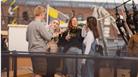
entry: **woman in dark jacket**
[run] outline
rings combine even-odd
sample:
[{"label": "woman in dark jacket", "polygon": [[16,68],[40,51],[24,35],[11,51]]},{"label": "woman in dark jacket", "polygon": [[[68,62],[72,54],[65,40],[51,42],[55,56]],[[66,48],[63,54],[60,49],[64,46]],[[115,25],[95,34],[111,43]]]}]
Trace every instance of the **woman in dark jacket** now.
[{"label": "woman in dark jacket", "polygon": [[58,45],[64,47],[64,50],[65,54],[70,47],[76,47],[80,49],[82,48],[82,44],[83,38],[81,36],[81,30],[82,29],[78,28],[77,18],[76,17],[72,17],[69,22],[68,27],[66,31],[60,35],[59,40],[59,41]]},{"label": "woman in dark jacket", "polygon": [[[68,27],[68,29],[61,35],[63,36],[59,38],[59,44],[64,47],[63,53],[64,52],[67,54],[82,54],[82,50],[81,47],[82,49],[82,44],[83,38],[81,36],[81,30],[82,29],[78,28],[77,18],[76,17],[72,17],[69,22]],[[67,71],[70,77],[75,77],[75,71],[76,73],[75,68],[75,59],[66,59],[65,64],[66,62],[67,70]],[[80,73],[81,68],[80,70],[81,66],[79,65],[81,64],[79,60],[78,62],[78,66],[77,64],[78,68],[77,66],[78,70],[78,76],[80,76],[80,75],[81,71]],[[62,43],[61,41],[62,39]]]}]

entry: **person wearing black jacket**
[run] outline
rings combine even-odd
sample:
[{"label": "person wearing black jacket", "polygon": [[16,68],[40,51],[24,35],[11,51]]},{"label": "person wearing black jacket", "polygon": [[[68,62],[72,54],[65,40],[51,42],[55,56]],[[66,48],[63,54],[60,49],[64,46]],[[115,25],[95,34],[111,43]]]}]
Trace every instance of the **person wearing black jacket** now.
[{"label": "person wearing black jacket", "polygon": [[[82,29],[78,28],[77,18],[76,17],[72,17],[69,22],[68,27],[68,28],[61,36],[60,34],[59,40],[59,44],[58,42],[59,46],[60,46],[64,47],[63,52],[63,53],[68,54],[82,54],[82,44],[83,38],[81,36],[81,30]],[[75,74],[76,70],[75,72],[75,59],[67,59],[66,58],[65,63],[67,67],[67,72],[70,77],[76,77]],[[80,77],[81,64],[79,60],[78,61],[77,69],[78,73],[78,77]]]},{"label": "person wearing black jacket", "polygon": [[[1,64],[1,70],[5,70],[3,69],[8,68],[9,64],[9,57],[7,56],[2,56],[1,58],[1,62],[2,66]],[[7,52],[5,53],[11,53],[6,51],[8,51],[8,48],[6,44],[6,38],[4,38],[4,35],[1,35],[1,53]]]}]

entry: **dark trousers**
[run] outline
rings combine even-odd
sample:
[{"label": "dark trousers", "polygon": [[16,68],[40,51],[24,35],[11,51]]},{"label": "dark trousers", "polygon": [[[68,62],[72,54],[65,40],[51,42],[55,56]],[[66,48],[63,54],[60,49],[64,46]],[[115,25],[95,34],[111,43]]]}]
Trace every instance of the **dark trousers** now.
[{"label": "dark trousers", "polygon": [[61,62],[60,58],[47,58],[47,64],[48,62],[47,69],[47,75],[46,73],[47,76],[45,77],[54,77],[54,74],[60,70],[57,69],[60,69],[60,60]]},{"label": "dark trousers", "polygon": [[46,58],[36,57],[32,57],[31,60],[32,60],[33,72],[36,74],[42,75],[42,76],[47,74],[47,59]]}]

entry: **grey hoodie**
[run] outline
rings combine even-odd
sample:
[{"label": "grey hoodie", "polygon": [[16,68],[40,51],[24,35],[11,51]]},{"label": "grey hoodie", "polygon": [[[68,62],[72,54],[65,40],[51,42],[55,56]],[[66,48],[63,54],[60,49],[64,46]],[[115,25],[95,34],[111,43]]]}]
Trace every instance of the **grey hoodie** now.
[{"label": "grey hoodie", "polygon": [[29,45],[28,50],[34,52],[46,52],[47,44],[48,41],[51,40],[52,36],[52,33],[49,31],[48,30],[46,27],[46,25],[44,25],[44,23],[40,21],[36,20],[33,21],[28,25],[26,35],[26,40],[28,41]]}]

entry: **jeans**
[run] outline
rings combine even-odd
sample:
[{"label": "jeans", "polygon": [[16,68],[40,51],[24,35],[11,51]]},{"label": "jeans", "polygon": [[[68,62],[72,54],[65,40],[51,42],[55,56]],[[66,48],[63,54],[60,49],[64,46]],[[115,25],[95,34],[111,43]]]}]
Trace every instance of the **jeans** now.
[{"label": "jeans", "polygon": [[[75,59],[71,59],[67,58],[65,61],[67,68],[67,70],[69,77],[76,77],[75,74],[77,73],[77,77],[82,77],[81,76],[81,59],[78,59],[77,61],[77,65],[76,64],[76,60]],[[76,47],[73,47],[69,48],[69,50],[65,53],[68,54],[82,54],[82,50]],[[76,65],[77,67],[77,72],[76,71],[75,67],[76,69]]]},{"label": "jeans", "polygon": [[[94,61],[91,59],[87,59],[85,64],[83,65],[82,70],[82,77],[94,77]],[[92,51],[90,51],[89,55],[94,55],[94,52]]]}]

